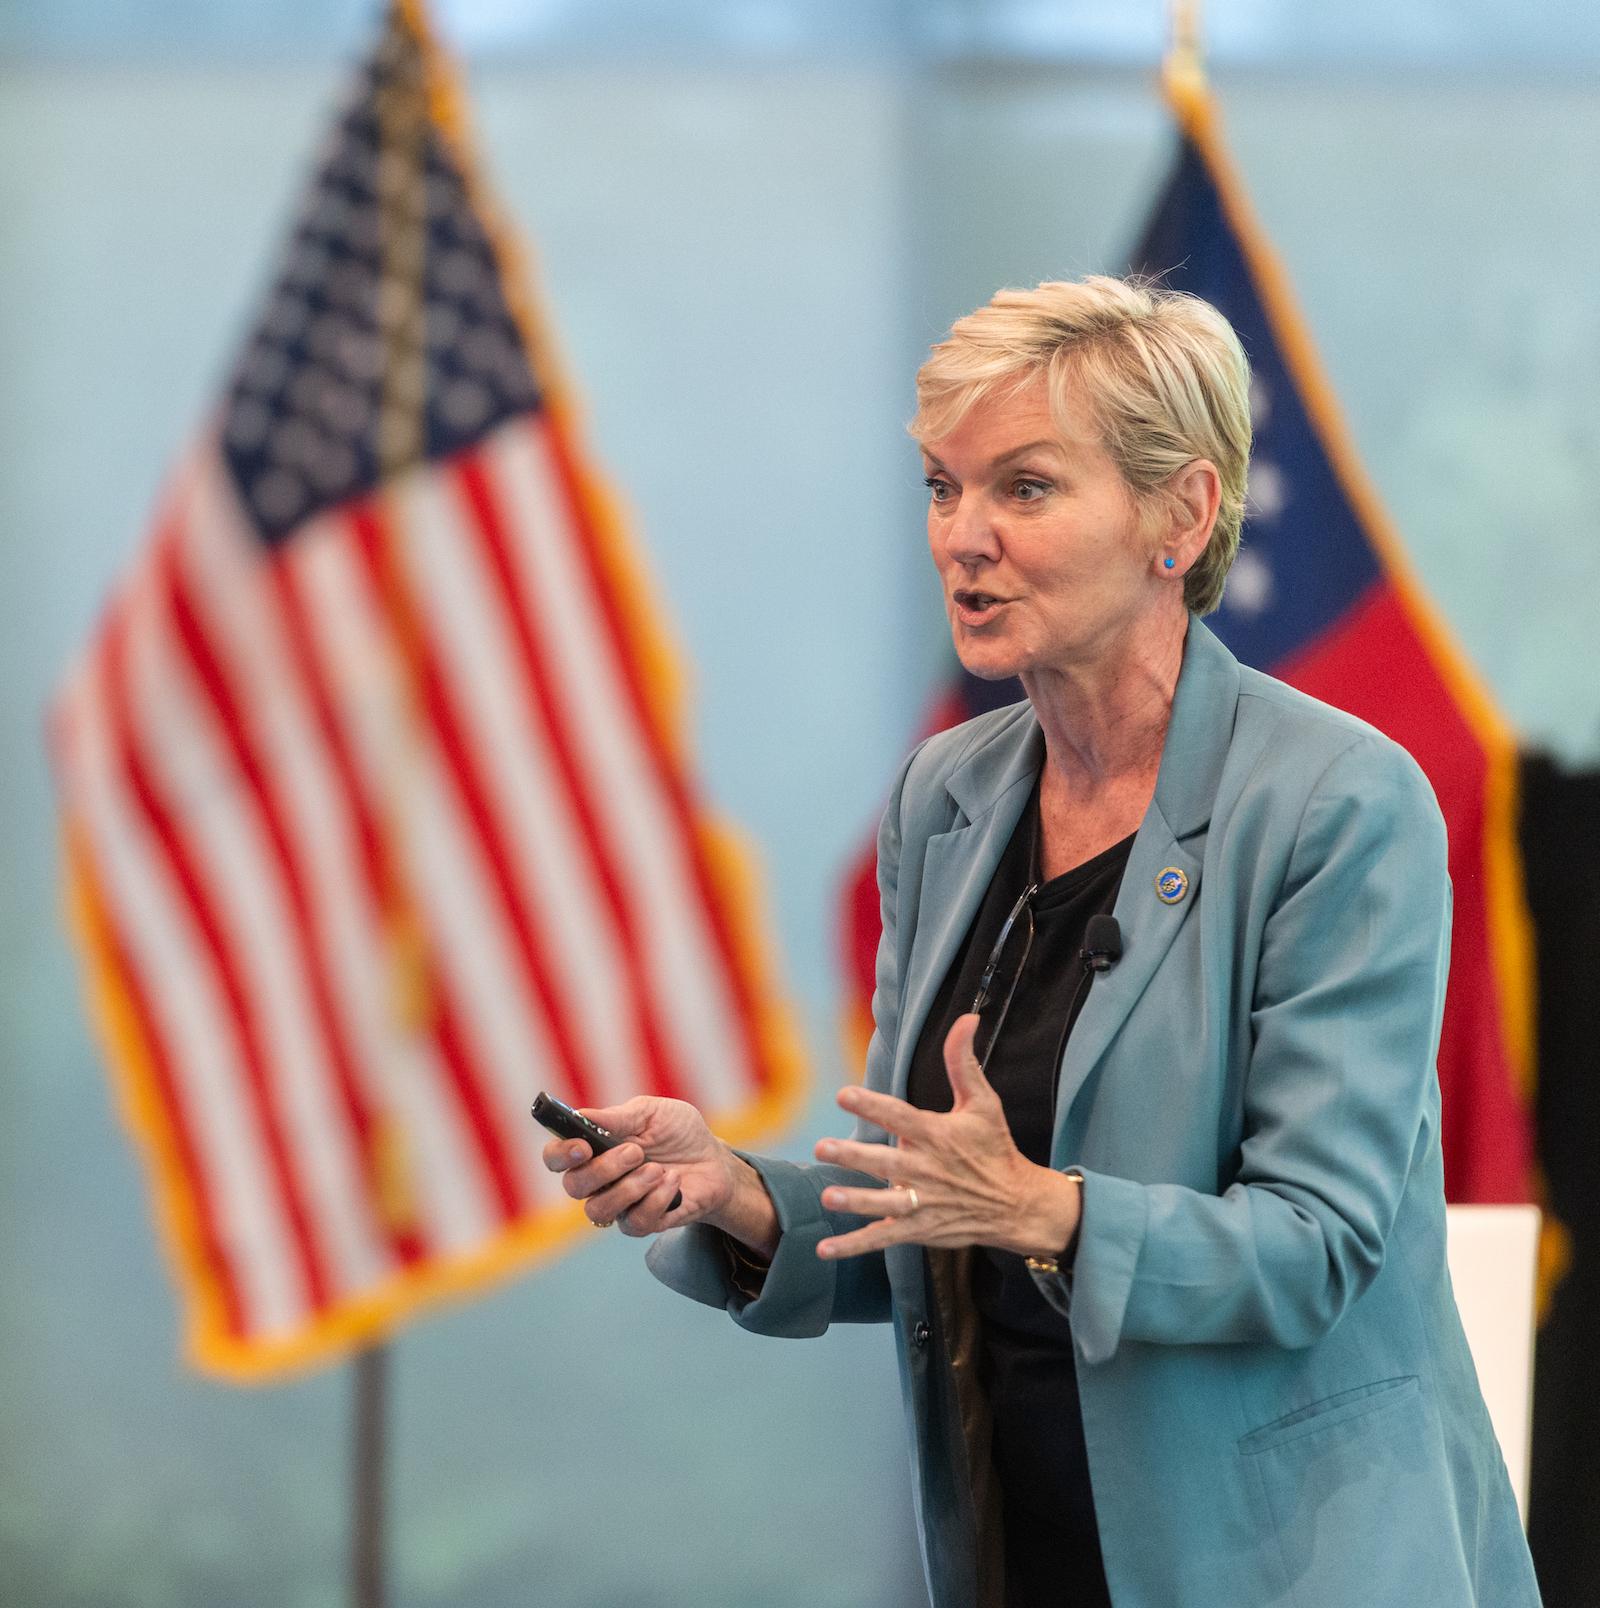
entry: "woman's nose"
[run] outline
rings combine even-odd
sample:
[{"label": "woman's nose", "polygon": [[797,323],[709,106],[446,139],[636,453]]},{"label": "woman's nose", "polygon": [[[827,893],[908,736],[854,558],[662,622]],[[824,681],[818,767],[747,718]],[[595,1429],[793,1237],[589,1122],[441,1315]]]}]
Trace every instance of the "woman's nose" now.
[{"label": "woman's nose", "polygon": [[971,564],[999,557],[1000,546],[991,508],[979,497],[961,505],[953,512],[946,530],[945,546],[949,559],[962,564]]}]

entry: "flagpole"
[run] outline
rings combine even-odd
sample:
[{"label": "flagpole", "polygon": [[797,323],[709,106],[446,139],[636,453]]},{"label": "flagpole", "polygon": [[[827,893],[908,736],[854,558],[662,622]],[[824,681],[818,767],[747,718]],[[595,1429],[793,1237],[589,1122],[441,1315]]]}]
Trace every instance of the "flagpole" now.
[{"label": "flagpole", "polygon": [[352,1469],[351,1608],[386,1608],[386,1499],[388,1346],[381,1342],[362,1350],[355,1359]]},{"label": "flagpole", "polygon": [[[424,444],[426,207],[423,198],[430,87],[422,53],[427,27],[417,0],[390,0],[389,25],[397,51],[386,92],[379,96],[379,192],[386,310],[380,317],[385,364],[377,427],[381,480],[387,486],[422,457]],[[421,629],[404,553],[405,520],[397,497],[388,499],[379,580],[400,651],[404,721],[397,764],[390,778],[387,830],[383,835],[383,903],[390,948],[390,1004],[403,1032],[419,1032],[431,1008],[425,937],[411,881],[406,840],[421,754]],[[380,1339],[355,1355],[351,1487],[351,1608],[385,1608],[389,1346]],[[384,1216],[402,1220],[410,1216],[405,1161],[394,1125],[380,1122],[371,1159]]]}]

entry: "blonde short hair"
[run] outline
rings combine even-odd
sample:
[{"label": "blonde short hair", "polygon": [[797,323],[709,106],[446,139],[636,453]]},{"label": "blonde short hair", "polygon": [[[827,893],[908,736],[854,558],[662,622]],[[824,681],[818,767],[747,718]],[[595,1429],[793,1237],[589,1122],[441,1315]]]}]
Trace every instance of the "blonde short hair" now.
[{"label": "blonde short hair", "polygon": [[942,439],[982,400],[1007,396],[1043,375],[1058,428],[1070,435],[1069,386],[1081,385],[1103,444],[1129,488],[1146,526],[1163,511],[1171,477],[1195,458],[1209,459],[1218,470],[1221,484],[1220,510],[1205,550],[1184,578],[1185,605],[1198,615],[1216,609],[1240,541],[1251,439],[1248,362],[1233,328],[1212,305],[1192,295],[1164,289],[1145,279],[1095,276],[1076,282],[1043,282],[1032,290],[1000,289],[989,303],[956,322],[916,374],[918,410],[908,430],[921,444]]}]

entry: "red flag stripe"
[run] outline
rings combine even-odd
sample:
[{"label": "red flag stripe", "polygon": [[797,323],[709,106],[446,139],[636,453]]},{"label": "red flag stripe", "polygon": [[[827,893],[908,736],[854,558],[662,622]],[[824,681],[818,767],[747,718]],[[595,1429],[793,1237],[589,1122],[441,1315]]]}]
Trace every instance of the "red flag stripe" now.
[{"label": "red flag stripe", "polygon": [[[593,869],[618,937],[627,977],[617,997],[629,1011],[645,1056],[646,1092],[677,1098],[685,1094],[665,1048],[651,983],[642,960],[639,935],[621,881],[615,847],[596,807],[591,778],[582,771],[553,692],[553,678],[531,625],[537,601],[525,593],[514,570],[509,537],[498,495],[479,459],[470,455],[457,463],[456,475],[474,516],[466,522],[497,585],[498,599],[515,644],[531,719],[535,718],[558,766],[566,794],[576,810]],[[554,598],[546,607],[566,607],[566,601]]]},{"label": "red flag stripe", "polygon": [[[476,542],[462,526],[476,517],[443,468],[437,475],[407,483],[403,490],[411,583],[424,602],[428,634],[461,717],[464,743],[478,759],[486,800],[502,835],[520,904],[549,943],[546,951],[553,983],[568,1007],[596,1104],[637,1092],[644,1077],[644,1046],[633,1028],[633,1014],[617,1007],[628,986],[625,962],[600,888],[592,873],[592,854],[573,801],[556,785],[557,763],[540,727],[527,719],[521,664]],[[516,1055],[516,1099],[525,1113],[530,1069],[526,1052]]]},{"label": "red flag stripe", "polygon": [[[114,634],[107,677],[114,723],[128,783],[169,864],[219,980],[246,1076],[249,1109],[260,1130],[296,1252],[306,1303],[315,1309],[325,1303],[336,1286],[313,1217],[303,1162],[291,1142],[282,1086],[268,1072],[273,1059],[267,1000],[248,972],[247,940],[229,928],[231,906],[219,880],[228,874],[208,866],[196,839],[200,812],[184,813],[174,778],[174,742],[193,741],[197,729],[187,717],[157,721],[151,713],[164,707],[175,688],[159,678],[158,656],[166,650],[176,630],[170,595],[159,582],[161,551],[174,537],[170,525],[157,537],[152,604],[139,623],[148,625],[138,639],[129,632]],[[142,730],[136,723],[135,708],[144,717]],[[230,877],[231,890],[242,886]]]},{"label": "red flag stripe", "polygon": [[[421,615],[421,634],[413,649],[422,711],[445,762],[444,772],[471,828],[471,842],[485,864],[500,914],[515,947],[521,974],[535,1001],[551,1047],[553,1080],[578,1106],[593,1103],[592,1084],[571,1007],[557,983],[551,949],[564,940],[560,928],[547,934],[536,921],[539,915],[522,895],[511,836],[495,809],[482,758],[471,742],[462,705],[447,673],[428,617]],[[381,544],[389,539],[388,522],[370,505],[362,505],[350,517],[374,595],[381,595]]]},{"label": "red flag stripe", "polygon": [[188,495],[151,558],[158,624],[143,642],[145,746],[152,769],[160,773],[173,802],[175,820],[214,911],[218,935],[251,1013],[243,1026],[260,1060],[296,1199],[317,1255],[327,1301],[372,1281],[388,1264],[363,1197],[359,1152],[338,1103],[336,1084],[309,993],[284,877],[218,707],[219,684],[207,685],[202,673],[218,674],[175,587],[179,572],[173,551],[183,545]]},{"label": "red flag stripe", "polygon": [[242,995],[242,984],[207,889],[136,732],[131,696],[130,641],[137,611],[152,625],[149,586],[134,594],[135,606],[117,612],[107,625],[99,676],[108,720],[113,774],[125,808],[134,816],[180,912],[192,932],[194,959],[188,982],[169,985],[201,988],[214,995],[218,1042],[197,1052],[237,1067],[236,1085],[203,1108],[214,1119],[248,1126],[253,1144],[260,1148],[261,1177],[255,1191],[260,1211],[280,1227],[274,1252],[253,1259],[270,1278],[274,1262],[281,1267],[282,1296],[272,1300],[257,1291],[251,1325],[289,1323],[327,1291],[319,1254],[312,1242],[296,1192],[271,1092],[263,1086],[260,1039],[252,1005]]},{"label": "red flag stripe", "polygon": [[525,427],[535,433],[548,453],[573,529],[589,532],[589,539],[574,545],[588,579],[593,609],[605,622],[612,650],[612,660],[621,671],[660,791],[672,805],[697,884],[700,906],[706,911],[724,973],[734,997],[744,1050],[743,1062],[759,1085],[768,1075],[760,1050],[756,1011],[747,976],[736,955],[723,904],[717,896],[694,824],[699,811],[690,795],[687,781],[665,748],[646,696],[640,669],[620,614],[614,588],[600,570],[600,558],[578,468],[563,432],[542,413],[530,419]]},{"label": "red flag stripe", "polygon": [[[198,1249],[209,1270],[207,1289],[220,1305],[220,1321],[231,1334],[243,1333],[247,1322],[238,1262],[244,1254],[244,1237],[228,1230],[228,1210],[218,1202],[224,1192],[213,1184],[214,1162],[190,1119],[187,1099],[180,1089],[170,1039],[161,1022],[131,928],[119,911],[128,898],[118,896],[118,857],[104,843],[107,801],[94,759],[85,751],[92,740],[90,727],[97,717],[88,704],[99,699],[100,690],[85,676],[63,704],[62,761],[78,777],[82,829],[74,846],[82,858],[96,919],[120,988],[135,1016],[141,1046],[159,1094],[161,1114],[191,1186],[186,1201],[198,1234]],[[134,899],[147,931],[155,901]]]},{"label": "red flag stripe", "polygon": [[[317,732],[333,774],[334,794],[349,818],[357,849],[352,861],[361,870],[372,943],[356,954],[367,961],[367,974],[346,991],[353,1007],[373,1014],[368,1034],[379,1071],[390,1073],[385,1090],[398,1101],[405,1087],[391,1073],[400,1057],[414,1055],[422,1061],[408,1105],[413,1114],[406,1124],[407,1144],[419,1153],[418,1187],[429,1208],[419,1227],[436,1249],[473,1243],[490,1229],[488,1190],[492,1192],[495,1220],[509,1219],[517,1210],[518,1194],[507,1153],[486,1110],[473,1071],[463,1051],[458,998],[447,970],[431,966],[426,979],[433,1019],[431,1044],[409,1044],[387,1014],[391,979],[383,975],[385,882],[380,822],[358,777],[350,735],[330,696],[337,674],[311,627],[301,560],[340,534],[325,525],[306,532],[270,569],[291,663],[314,714]],[[340,711],[351,709],[352,699],[340,701]]]},{"label": "red flag stripe", "polygon": [[[413,646],[423,711],[447,763],[447,773],[485,859],[504,920],[516,944],[518,958],[551,1037],[561,1079],[580,1104],[589,1102],[589,1084],[567,1009],[554,984],[547,955],[519,896],[506,841],[492,812],[479,764],[464,738],[460,712],[443,672],[435,646],[424,632]],[[390,536],[374,505],[363,504],[353,507],[349,517],[375,596],[384,597],[382,548]]]},{"label": "red flag stripe", "polygon": [[[374,1211],[372,1112],[357,1076],[347,1025],[332,996],[330,984],[334,969],[325,905],[319,898],[315,911],[307,887],[307,872],[315,877],[315,854],[289,825],[291,808],[280,791],[281,770],[261,751],[258,733],[245,714],[238,673],[228,660],[229,647],[243,644],[237,618],[225,633],[214,632],[205,614],[219,598],[216,586],[207,591],[190,573],[196,542],[206,540],[204,525],[193,531],[186,524],[179,538],[164,549],[159,573],[176,626],[175,638],[204,697],[242,785],[235,795],[241,806],[253,806],[258,834],[265,837],[264,869],[286,907],[284,945],[296,967],[308,1010],[302,1033],[316,1042],[324,1064],[303,1068],[307,1081],[324,1082],[333,1098],[325,1102],[342,1120],[327,1123],[313,1152],[328,1157],[319,1219],[351,1243],[343,1250],[340,1287],[357,1289],[375,1277],[375,1260],[409,1260],[416,1252],[401,1236],[389,1234]],[[276,667],[257,663],[256,673],[271,674]],[[326,893],[328,882],[316,877],[316,886]]]},{"label": "red flag stripe", "polygon": [[608,628],[598,611],[587,607],[588,579],[573,542],[565,538],[569,510],[552,464],[536,433],[519,424],[502,432],[483,454],[506,514],[510,545],[524,596],[541,590],[561,599],[560,606],[542,611],[541,624],[567,725],[600,785],[600,798],[652,943],[651,974],[677,1049],[677,1058],[693,1080],[693,1098],[714,1111],[731,1109],[749,1094],[751,1076],[748,1047],[697,872],[698,844],[684,829],[649,754],[649,735],[638,727],[637,709],[619,667],[611,662]]},{"label": "red flag stripe", "polygon": [[[524,982],[482,852],[470,843],[471,827],[443,774],[448,762],[421,733],[401,739],[424,746],[410,755],[387,748],[369,713],[375,706],[408,723],[397,653],[350,519],[335,515],[323,526],[297,539],[284,559],[312,653],[347,718],[344,734],[354,790],[391,817],[387,824],[407,882],[395,893],[422,918],[430,939],[428,988],[435,1044],[489,1182],[502,1221],[518,1216],[536,1183],[518,1142],[529,1121],[492,1093],[485,1071],[495,1059],[495,1040],[523,1040],[526,1056],[541,1039]],[[487,1019],[495,1010],[512,1024],[497,1033]],[[486,950],[498,957],[491,967],[481,962]]]},{"label": "red flag stripe", "polygon": [[302,901],[316,913],[314,949],[304,940],[348,1048],[349,1096],[360,1102],[358,1141],[351,1175],[375,1232],[383,1234],[393,1260],[405,1266],[441,1243],[428,1204],[463,1200],[448,1234],[458,1243],[482,1236],[502,1215],[487,1206],[481,1164],[444,1089],[436,1049],[426,1050],[392,1015],[393,981],[376,869],[377,835],[349,769],[347,748],[333,717],[324,671],[313,656],[284,555],[264,552],[244,524],[233,487],[213,466],[196,474],[197,491],[183,550],[195,607],[209,611],[208,653],[232,664],[229,706],[248,707],[260,729],[252,752],[234,747],[241,771],[254,771],[283,821],[277,835],[301,862]]}]

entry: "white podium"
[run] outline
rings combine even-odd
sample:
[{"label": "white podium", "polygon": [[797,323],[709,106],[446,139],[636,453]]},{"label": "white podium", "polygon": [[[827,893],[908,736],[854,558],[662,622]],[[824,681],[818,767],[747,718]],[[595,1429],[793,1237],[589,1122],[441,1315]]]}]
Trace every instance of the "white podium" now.
[{"label": "white podium", "polygon": [[1523,1521],[1526,1526],[1533,1372],[1537,1255],[1541,1215],[1534,1206],[1452,1206],[1447,1209],[1448,1261],[1454,1292],[1485,1399],[1509,1473]]}]

